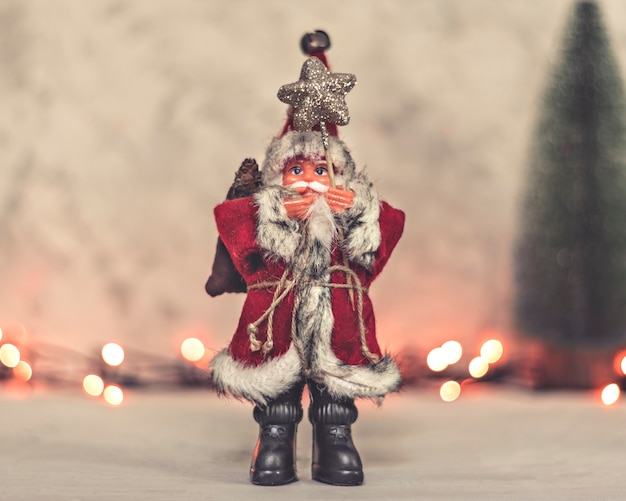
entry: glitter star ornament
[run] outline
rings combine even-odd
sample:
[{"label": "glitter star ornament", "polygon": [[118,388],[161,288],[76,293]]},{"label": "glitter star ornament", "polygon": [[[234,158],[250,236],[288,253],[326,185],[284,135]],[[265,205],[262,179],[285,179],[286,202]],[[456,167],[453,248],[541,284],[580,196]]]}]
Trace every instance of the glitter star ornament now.
[{"label": "glitter star ornament", "polygon": [[327,122],[342,126],[348,124],[350,119],[347,105],[345,101],[345,96],[356,84],[356,75],[340,73],[331,73],[320,59],[312,57],[305,61],[302,67],[299,81],[282,86],[277,93],[279,100],[293,107],[293,127],[298,131],[304,131],[311,130],[315,125]]}]

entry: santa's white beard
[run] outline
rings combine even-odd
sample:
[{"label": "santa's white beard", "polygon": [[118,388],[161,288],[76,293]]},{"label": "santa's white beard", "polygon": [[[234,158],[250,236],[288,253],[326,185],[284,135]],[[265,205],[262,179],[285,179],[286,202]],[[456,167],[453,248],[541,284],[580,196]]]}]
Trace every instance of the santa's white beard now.
[{"label": "santa's white beard", "polygon": [[[308,230],[309,238],[317,240],[322,244],[324,248],[330,251],[333,241],[337,233],[336,221],[332,212],[323,194],[327,192],[329,188],[328,186],[316,181],[309,182],[303,181],[298,181],[288,186],[296,190],[304,188],[320,194],[310,206],[306,218],[306,223]],[[341,176],[337,176],[336,181],[342,181]]]},{"label": "santa's white beard", "polygon": [[308,211],[306,221],[309,237],[319,241],[324,247],[330,251],[332,243],[337,233],[337,229],[334,216],[324,196],[320,195],[316,199],[311,205]]}]

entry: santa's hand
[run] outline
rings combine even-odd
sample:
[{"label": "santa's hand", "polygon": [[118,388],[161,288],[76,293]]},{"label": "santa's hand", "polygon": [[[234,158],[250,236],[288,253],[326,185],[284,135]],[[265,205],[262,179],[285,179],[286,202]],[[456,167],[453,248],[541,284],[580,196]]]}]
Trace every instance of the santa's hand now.
[{"label": "santa's hand", "polygon": [[298,219],[302,220],[306,218],[310,207],[316,198],[316,195],[305,195],[305,196],[293,198],[286,198],[283,200],[283,204],[286,210],[288,217],[294,219]]},{"label": "santa's hand", "polygon": [[331,210],[336,213],[340,213],[349,208],[353,205],[354,196],[354,192],[344,189],[340,187],[330,188],[324,195]]}]

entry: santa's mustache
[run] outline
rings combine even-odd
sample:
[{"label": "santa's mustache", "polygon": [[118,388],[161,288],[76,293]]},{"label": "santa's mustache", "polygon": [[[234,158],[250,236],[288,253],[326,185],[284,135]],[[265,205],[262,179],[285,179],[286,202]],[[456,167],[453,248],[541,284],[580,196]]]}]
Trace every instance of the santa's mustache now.
[{"label": "santa's mustache", "polygon": [[302,188],[307,188],[319,193],[324,193],[328,191],[329,187],[317,181],[308,182],[304,181],[297,181],[289,185],[289,188],[295,189]]}]

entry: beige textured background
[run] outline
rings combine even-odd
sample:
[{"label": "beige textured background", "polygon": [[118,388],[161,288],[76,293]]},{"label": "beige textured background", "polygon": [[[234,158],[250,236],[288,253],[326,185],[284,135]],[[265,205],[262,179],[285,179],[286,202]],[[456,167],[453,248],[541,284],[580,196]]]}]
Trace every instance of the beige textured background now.
[{"label": "beige textured background", "polygon": [[[261,161],[265,146],[282,125],[286,107],[274,97],[279,86],[296,80],[304,58],[297,47],[302,33],[319,27],[328,31],[334,43],[328,57],[335,71],[356,73],[359,83],[347,98],[353,122],[340,131],[360,165],[366,165],[384,198],[408,213],[405,237],[373,291],[381,339],[394,351],[406,345],[429,348],[450,338],[460,339],[470,350],[489,328],[510,336],[511,252],[515,231],[516,203],[523,187],[526,153],[540,97],[559,48],[572,0],[349,0],[283,1],[135,0],[0,0],[0,328],[23,323],[33,341],[46,341],[87,351],[111,339],[165,353],[172,352],[184,333],[197,331],[215,349],[226,343],[235,326],[243,296],[208,297],[202,290],[212,262],[216,235],[211,208],[222,200],[241,160],[251,155]],[[599,2],[621,68],[626,68],[626,1],[604,0]]]}]

